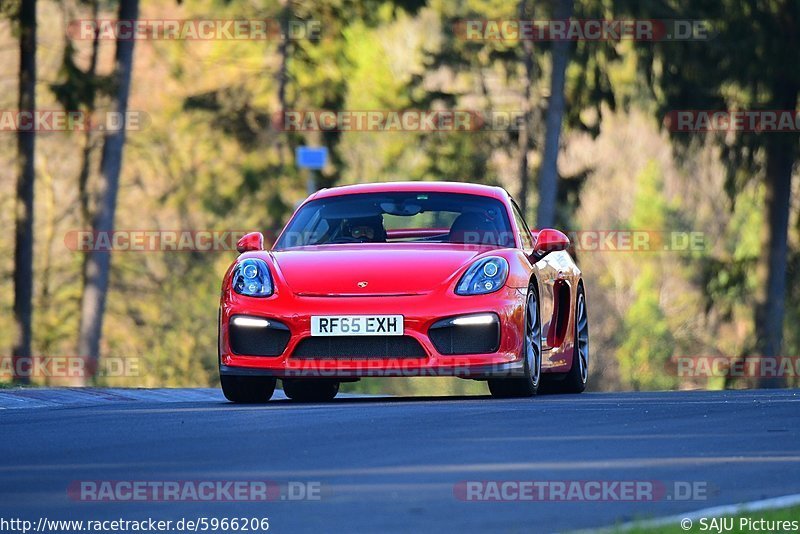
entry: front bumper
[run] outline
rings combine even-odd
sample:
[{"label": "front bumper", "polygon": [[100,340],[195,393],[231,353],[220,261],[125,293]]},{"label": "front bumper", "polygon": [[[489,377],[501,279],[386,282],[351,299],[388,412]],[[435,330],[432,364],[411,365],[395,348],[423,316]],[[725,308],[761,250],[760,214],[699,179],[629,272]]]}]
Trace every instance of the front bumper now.
[{"label": "front bumper", "polygon": [[[403,377],[424,376],[454,376],[479,379],[494,377],[520,376],[524,370],[520,356],[523,337],[525,294],[523,290],[504,288],[498,292],[488,295],[465,297],[454,295],[431,294],[392,296],[318,297],[277,294],[267,298],[245,297],[228,290],[223,296],[220,312],[220,373],[226,375],[259,375],[280,377],[315,377],[348,378],[389,376]],[[394,355],[391,348],[379,357],[343,357],[339,354],[316,353],[311,357],[303,355],[302,343],[321,339],[311,336],[311,315],[391,315],[404,315],[404,334],[422,349],[417,353],[406,350]],[[451,317],[487,313],[497,314],[499,323],[499,339],[493,352],[470,354],[444,354],[438,351],[429,334],[432,327]],[[263,318],[288,329],[288,340],[280,353],[263,356],[242,353],[242,342],[231,344],[231,319],[236,316]],[[397,343],[398,351],[403,344]]]}]

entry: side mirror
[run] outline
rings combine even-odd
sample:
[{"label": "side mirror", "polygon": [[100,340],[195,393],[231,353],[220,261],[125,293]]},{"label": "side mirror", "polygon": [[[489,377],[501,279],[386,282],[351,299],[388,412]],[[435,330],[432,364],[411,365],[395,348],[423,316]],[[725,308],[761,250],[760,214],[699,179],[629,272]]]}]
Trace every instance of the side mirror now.
[{"label": "side mirror", "polygon": [[570,244],[569,238],[563,233],[554,229],[547,228],[539,231],[534,245],[533,254],[537,261],[541,259],[551,252],[564,250],[568,248]]},{"label": "side mirror", "polygon": [[258,232],[251,232],[244,235],[237,243],[237,251],[240,253],[251,251],[260,251],[264,249],[264,238],[262,233]]}]

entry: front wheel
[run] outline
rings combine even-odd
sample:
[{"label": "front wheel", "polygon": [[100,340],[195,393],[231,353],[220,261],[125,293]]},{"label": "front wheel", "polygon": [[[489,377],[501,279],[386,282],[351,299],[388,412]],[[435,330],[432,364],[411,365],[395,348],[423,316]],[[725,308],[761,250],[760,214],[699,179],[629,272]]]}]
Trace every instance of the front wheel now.
[{"label": "front wheel", "polygon": [[294,401],[303,402],[321,402],[333,400],[339,391],[339,382],[334,380],[306,379],[297,379],[291,380],[285,379],[283,382],[283,390],[287,397]]},{"label": "front wheel", "polygon": [[488,387],[493,397],[501,398],[520,397],[530,397],[537,394],[541,377],[541,323],[537,295],[533,286],[528,288],[525,316],[525,332],[522,349],[523,363],[523,377],[488,379]]},{"label": "front wheel", "polygon": [[238,376],[231,376],[221,375],[220,378],[221,387],[224,395],[229,401],[237,403],[264,403],[270,400],[274,392],[276,385],[276,379],[268,377]]}]

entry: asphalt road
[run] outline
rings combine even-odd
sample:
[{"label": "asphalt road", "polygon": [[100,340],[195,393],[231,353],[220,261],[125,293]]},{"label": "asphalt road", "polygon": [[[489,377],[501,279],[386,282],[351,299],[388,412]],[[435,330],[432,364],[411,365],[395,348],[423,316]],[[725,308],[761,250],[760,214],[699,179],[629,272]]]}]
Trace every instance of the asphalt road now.
[{"label": "asphalt road", "polygon": [[[263,406],[236,406],[223,402],[219,393],[203,390],[191,401],[162,392],[109,400],[17,409],[0,409],[0,518],[55,519],[155,519],[176,521],[182,518],[268,517],[271,532],[548,532],[599,527],[633,519],[677,514],[702,508],[800,493],[800,391],[762,391],[589,394],[516,400],[495,400],[483,397],[445,398],[347,398],[324,404],[297,405],[281,399]],[[310,483],[303,487],[320,494],[318,500],[252,502],[85,502],[67,489],[80,481],[133,481],[274,481],[285,492],[289,482]],[[688,500],[678,500],[676,494],[656,496],[656,500],[545,502],[479,502],[462,500],[459,482],[484,481],[651,481],[671,492],[676,483],[701,489]]]}]

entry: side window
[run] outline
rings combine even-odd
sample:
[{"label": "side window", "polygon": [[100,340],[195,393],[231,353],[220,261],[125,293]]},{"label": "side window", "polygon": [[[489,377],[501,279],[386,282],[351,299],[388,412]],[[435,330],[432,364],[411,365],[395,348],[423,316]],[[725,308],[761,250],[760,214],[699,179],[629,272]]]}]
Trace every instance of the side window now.
[{"label": "side window", "polygon": [[516,203],[512,199],[513,214],[519,231],[519,235],[524,249],[529,250],[533,248],[533,243],[531,233]]}]

